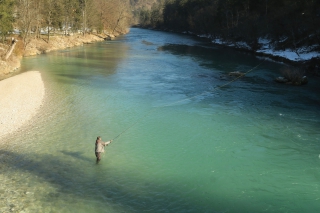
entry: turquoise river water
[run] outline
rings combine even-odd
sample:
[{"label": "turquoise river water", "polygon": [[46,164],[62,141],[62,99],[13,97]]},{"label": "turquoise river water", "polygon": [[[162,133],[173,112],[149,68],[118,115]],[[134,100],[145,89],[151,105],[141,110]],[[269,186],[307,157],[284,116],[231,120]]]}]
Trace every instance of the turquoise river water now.
[{"label": "turquoise river water", "polygon": [[[255,213],[266,212],[313,213],[320,212],[320,88],[316,81],[311,79],[309,84],[300,87],[277,84],[273,79],[279,75],[282,64],[265,61],[254,56],[212,46],[204,41],[185,35],[132,28],[129,34],[107,41],[23,59],[22,71],[39,70],[44,80],[46,91],[45,102],[38,115],[26,126],[0,142],[0,212],[170,212]],[[94,153],[94,141],[99,134],[104,141],[116,138],[106,151],[100,163],[96,164]],[[230,83],[233,78],[228,76],[229,71],[251,71],[246,76]]]}]

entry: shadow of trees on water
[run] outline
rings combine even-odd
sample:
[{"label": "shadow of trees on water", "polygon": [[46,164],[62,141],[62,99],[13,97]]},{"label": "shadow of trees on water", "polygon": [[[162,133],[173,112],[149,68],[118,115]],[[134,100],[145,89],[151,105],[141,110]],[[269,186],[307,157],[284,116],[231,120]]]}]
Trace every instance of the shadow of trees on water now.
[{"label": "shadow of trees on water", "polygon": [[[102,169],[107,169],[101,164],[106,164],[106,158],[97,165],[94,157],[90,159],[84,156],[79,152],[73,152],[61,151],[62,154],[72,158],[76,161],[81,161],[80,165],[95,167],[92,174],[79,167],[71,162],[62,161],[58,157],[50,155],[43,156],[40,154],[33,154],[32,158],[21,154],[9,151],[0,150],[1,164],[15,170],[26,172],[42,179],[56,188],[56,193],[51,193],[47,194],[45,200],[53,202],[57,199],[61,199],[72,196],[82,200],[88,201],[88,205],[94,205],[97,203],[102,203],[106,206],[111,206],[120,208],[122,212],[223,212],[227,210],[229,212],[245,212],[260,212],[261,210],[250,208],[250,203],[245,204],[236,202],[229,198],[223,197],[210,197],[208,192],[208,197],[199,200],[198,196],[203,197],[203,195],[193,194],[191,197],[186,195],[185,189],[178,189],[179,193],[170,191],[170,188],[178,187],[170,183],[164,186],[151,180],[147,182],[142,180],[137,180],[133,177],[124,177],[128,179],[133,178],[132,183],[140,183],[137,185],[130,186],[121,183],[121,180],[114,180],[110,171],[98,172]],[[6,170],[3,174],[6,175]],[[154,191],[151,189],[158,189]],[[166,189],[161,188],[166,187]]]},{"label": "shadow of trees on water", "polygon": [[[213,71],[203,74],[200,72],[196,77],[200,79],[199,82],[207,80],[216,88],[226,85],[214,91],[225,90],[232,91],[227,94],[231,95],[233,100],[246,100],[242,102],[249,108],[259,100],[261,96],[268,95],[258,104],[262,107],[275,104],[287,108],[293,108],[292,103],[303,109],[317,112],[319,107],[320,101],[318,94],[320,89],[319,85],[316,80],[310,79],[309,84],[300,87],[277,83],[273,80],[280,75],[280,70],[284,65],[257,58],[254,55],[237,51],[231,48],[218,48],[213,45],[208,47],[200,46],[195,46],[175,44],[167,44],[158,48],[158,51],[164,51],[177,56],[188,56],[198,62],[201,66]],[[238,79],[232,76],[228,76],[228,72],[238,71],[248,74]]]}]

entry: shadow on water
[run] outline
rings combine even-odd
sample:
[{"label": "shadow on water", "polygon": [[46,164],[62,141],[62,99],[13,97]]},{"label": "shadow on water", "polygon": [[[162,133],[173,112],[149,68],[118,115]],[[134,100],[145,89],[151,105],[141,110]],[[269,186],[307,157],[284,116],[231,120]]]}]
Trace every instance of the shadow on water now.
[{"label": "shadow on water", "polygon": [[28,63],[23,63],[20,69],[22,73],[23,72],[29,70],[37,70],[44,71],[48,73],[54,73],[59,72],[67,75],[72,73],[77,72],[77,76],[68,76],[70,77],[80,79],[82,74],[84,79],[87,75],[92,73],[100,75],[107,75],[114,74],[116,70],[120,63],[128,57],[128,47],[124,44],[107,44],[103,42],[98,42],[92,46],[75,48],[71,50],[67,51],[54,51],[49,53],[45,55],[42,55],[28,61]]},{"label": "shadow on water", "polygon": [[[238,100],[245,98],[248,105],[252,103],[247,99],[252,100],[261,99],[261,94],[267,94],[260,104],[263,105],[272,105],[272,103],[281,101],[284,107],[290,108],[302,105],[302,108],[308,108],[313,111],[316,111],[320,104],[320,100],[318,94],[320,90],[319,84],[317,82],[318,80],[311,79],[309,84],[301,86],[295,86],[276,83],[274,80],[277,76],[281,75],[280,70],[284,65],[262,60],[259,61],[258,59],[250,54],[238,52],[227,48],[221,48],[197,46],[193,46],[177,44],[169,44],[158,47],[158,51],[167,51],[174,55],[185,57],[188,56],[201,64],[199,65],[213,71],[202,74],[200,73],[193,77],[200,78],[200,81],[209,81],[213,86],[212,90],[216,93],[224,90],[229,91],[227,94]],[[228,76],[228,72],[239,71],[243,73],[250,71],[248,74],[238,79],[236,77]],[[247,91],[251,91],[250,95]],[[228,82],[233,82],[229,84]]]},{"label": "shadow on water", "polygon": [[74,158],[80,160],[85,161],[91,163],[92,163],[92,159],[86,158],[88,157],[83,156],[83,153],[79,152],[62,151],[61,151],[62,154],[63,152],[63,154]]},{"label": "shadow on water", "polygon": [[[70,162],[61,160],[57,157],[50,155],[43,156],[35,153],[32,158],[10,151],[1,150],[0,153],[2,167],[11,168],[4,170],[4,176],[9,169],[19,170],[29,173],[41,178],[56,188],[54,193],[51,192],[46,194],[43,200],[53,203],[62,198],[71,195],[90,203],[91,201],[96,204],[99,202],[106,206],[120,206],[123,212],[214,212],[232,212],[236,209],[238,213],[245,212],[261,212],[261,209],[256,209],[250,207],[250,203],[241,203],[231,199],[221,193],[220,197],[216,196],[212,197],[209,192],[202,192],[209,195],[205,197],[202,195],[194,194],[190,197],[186,197],[183,189],[179,190],[179,194],[173,192],[162,195],[152,190],[162,188],[161,184],[140,180],[141,186],[134,186],[130,187],[119,184],[122,181],[110,179],[108,175],[112,176],[111,171],[107,172],[100,172],[96,168],[94,174],[87,174],[83,168],[79,168]],[[81,166],[98,167],[98,168],[107,162],[96,163],[94,158],[90,159],[85,157],[79,152],[73,152],[61,151],[61,153],[83,162]],[[202,197],[205,200],[199,200],[198,196]],[[130,177],[135,183],[134,177]],[[174,187],[169,185],[168,188]],[[104,166],[100,168],[106,169]]]},{"label": "shadow on water", "polygon": [[[214,48],[198,46],[194,46],[173,44],[168,44],[158,48],[158,51],[167,51],[175,55],[190,56],[196,59],[196,61],[199,61],[201,65],[210,68],[216,68],[222,71],[228,72],[235,71],[241,71],[245,72],[248,67],[255,66],[257,65],[257,59],[249,54],[241,53],[234,51],[226,49]],[[234,59],[231,62],[230,58]]]}]

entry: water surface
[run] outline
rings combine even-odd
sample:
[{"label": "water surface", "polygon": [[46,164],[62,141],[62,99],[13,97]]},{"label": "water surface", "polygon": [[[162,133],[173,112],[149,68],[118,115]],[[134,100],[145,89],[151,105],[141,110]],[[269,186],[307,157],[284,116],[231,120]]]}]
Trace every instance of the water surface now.
[{"label": "water surface", "polygon": [[[272,80],[278,76],[283,65],[258,59],[253,56],[208,45],[205,41],[188,36],[140,29],[132,29],[129,34],[113,40],[23,59],[22,70],[40,70],[45,83],[47,96],[44,105],[39,114],[30,124],[0,143],[0,212],[16,211],[29,212],[233,212],[241,213],[250,212],[320,212],[320,198],[319,185],[320,179],[319,86],[312,79],[309,84],[301,87],[277,84]],[[108,148],[101,162],[96,165],[94,153],[94,140],[99,135],[105,140],[117,138]],[[231,71],[250,72],[244,77],[235,81],[226,74]]]}]

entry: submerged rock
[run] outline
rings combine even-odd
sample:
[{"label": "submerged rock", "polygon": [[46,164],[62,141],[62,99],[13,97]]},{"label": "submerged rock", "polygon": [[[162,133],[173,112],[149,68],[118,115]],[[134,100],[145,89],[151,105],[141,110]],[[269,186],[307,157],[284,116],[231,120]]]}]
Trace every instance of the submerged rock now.
[{"label": "submerged rock", "polygon": [[305,76],[303,76],[301,80],[301,84],[307,84],[308,82],[308,78]]},{"label": "submerged rock", "polygon": [[282,83],[286,83],[290,81],[284,77],[278,77],[274,80],[277,82]]},{"label": "submerged rock", "polygon": [[106,40],[113,40],[116,36],[112,34],[106,34],[105,38],[103,39]]},{"label": "submerged rock", "polygon": [[303,85],[308,83],[308,78],[305,76],[302,77],[298,80],[294,81],[290,81],[290,80],[284,77],[277,77],[275,80],[276,82],[281,83],[296,85]]},{"label": "submerged rock", "polygon": [[244,75],[244,73],[237,71],[233,71],[235,72],[229,72],[228,76],[229,75],[230,76],[234,76],[239,77]]}]

